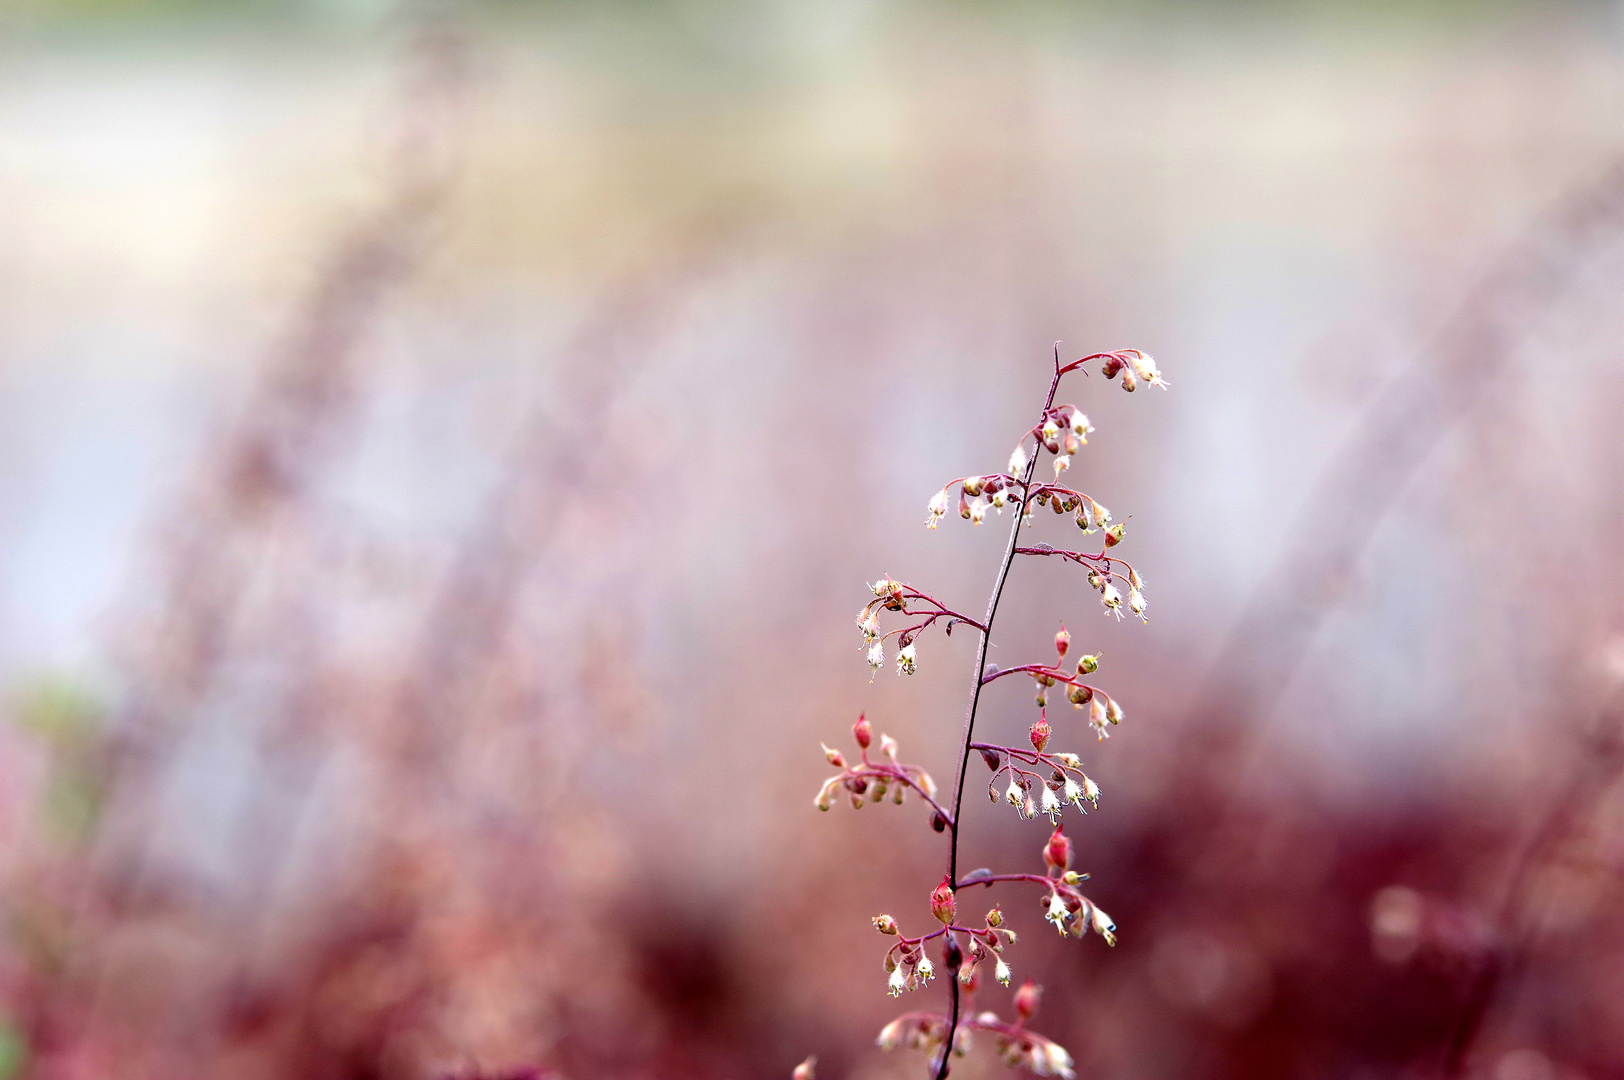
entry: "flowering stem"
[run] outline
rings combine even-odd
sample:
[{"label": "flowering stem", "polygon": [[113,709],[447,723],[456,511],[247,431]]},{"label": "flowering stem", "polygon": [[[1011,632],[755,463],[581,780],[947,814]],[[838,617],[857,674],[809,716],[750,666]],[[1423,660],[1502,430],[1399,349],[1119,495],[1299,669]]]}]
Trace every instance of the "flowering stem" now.
[{"label": "flowering stem", "polygon": [[[982,625],[963,734],[960,759],[955,782],[951,816],[947,878],[956,891],[958,886],[957,861],[963,790],[972,748],[973,732],[982,687],[993,622],[1016,550],[1026,511],[1024,504],[1013,509],[1014,519]],[[935,1079],[943,1080],[947,1075],[960,1013],[960,995],[958,978],[950,979],[951,1009],[948,1029]],[[1051,409],[1062,374],[1057,343],[1054,370],[1043,409],[1045,414]],[[1040,455],[1035,450],[1026,465],[1022,488],[1029,488]]]}]

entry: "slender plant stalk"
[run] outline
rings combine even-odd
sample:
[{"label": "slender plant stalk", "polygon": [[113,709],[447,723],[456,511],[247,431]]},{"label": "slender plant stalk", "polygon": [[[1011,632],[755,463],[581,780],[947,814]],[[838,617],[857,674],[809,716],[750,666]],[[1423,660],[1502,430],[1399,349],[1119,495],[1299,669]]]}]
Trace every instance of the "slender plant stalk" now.
[{"label": "slender plant stalk", "polygon": [[[949,827],[949,846],[947,877],[956,893],[958,886],[957,862],[963,791],[972,747],[974,727],[982,689],[992,626],[1013,561],[1026,511],[1024,504],[1016,510],[1004,553],[990,597],[979,640],[966,716],[952,806],[952,815]],[[950,980],[951,1007],[946,1046],[935,1080],[943,1080],[948,1073],[954,1036],[958,1025],[960,1006],[959,982],[956,978]],[[1058,342],[1055,348],[1054,370],[1043,411],[1047,412],[1052,407],[1061,377]],[[1029,487],[1040,456],[1034,452],[1022,478],[1025,486]]]},{"label": "slender plant stalk", "polygon": [[[1098,805],[1099,786],[1083,772],[1078,754],[1049,749],[1048,692],[1055,687],[1075,709],[1087,709],[1086,723],[1102,740],[1124,717],[1118,700],[1088,679],[1100,668],[1097,653],[1066,660],[1072,637],[1062,624],[1054,638],[1055,660],[996,669],[988,664],[992,627],[1016,555],[1054,556],[1083,568],[1107,616],[1144,615],[1143,581],[1134,567],[1114,552],[1125,531],[1093,497],[1059,483],[1093,428],[1076,405],[1054,405],[1063,376],[1099,360],[1101,375],[1131,392],[1141,385],[1167,387],[1151,357],[1136,349],[1096,353],[1063,365],[1056,342],[1053,374],[1038,422],[1021,435],[1005,471],[956,478],[929,500],[927,526],[934,530],[958,493],[958,516],[978,526],[990,508],[1013,510],[1013,519],[983,619],[977,620],[886,574],[868,586],[873,595],[856,616],[870,666],[877,672],[887,664],[886,643],[895,637],[897,674],[912,675],[918,666],[917,639],[945,619],[945,633],[962,623],[980,631],[951,800],[937,801],[935,783],[923,768],[899,760],[897,740],[875,730],[864,715],[852,727],[856,758],[825,744],[825,760],[838,771],[825,779],[814,802],[819,811],[831,810],[837,795],[855,807],[916,796],[930,807],[932,829],[949,834],[946,873],[930,896],[930,911],[940,928],[910,935],[889,913],[871,918],[876,931],[893,940],[884,957],[891,997],[922,988],[936,976],[936,965],[925,953],[937,941],[950,987],[950,1013],[910,1010],[889,1022],[875,1041],[885,1051],[903,1045],[933,1053],[930,1074],[945,1080],[952,1055],[968,1053],[972,1030],[989,1032],[1002,1059],[1042,1076],[1074,1080],[1073,1058],[1064,1047],[1028,1027],[1043,992],[1030,978],[1013,994],[1014,1022],[968,1005],[984,975],[1008,989],[1013,975],[1002,953],[1018,939],[997,905],[981,920],[965,919],[956,900],[959,890],[975,885],[1035,885],[1044,890],[1045,919],[1062,935],[1080,939],[1091,932],[1115,945],[1115,922],[1079,888],[1088,875],[1071,869],[1073,848],[1060,820],[1066,806]],[[961,879],[957,866],[963,796],[972,751],[979,751],[990,771],[988,797],[1012,805],[1023,820],[1046,816],[1054,829],[1041,850],[1045,873],[973,871]],[[1036,681],[1039,717],[1029,730],[1031,749],[973,741],[982,687],[1010,674]],[[1105,530],[1098,552],[1020,544],[1021,529],[1043,505],[1088,535]],[[1036,482],[1033,476],[1045,451],[1052,457],[1054,481]],[[794,1080],[815,1080],[815,1058],[808,1058],[794,1071]],[[887,630],[880,621],[884,613],[898,614],[907,623]],[[1000,798],[996,786],[1006,773],[1009,785]]]}]

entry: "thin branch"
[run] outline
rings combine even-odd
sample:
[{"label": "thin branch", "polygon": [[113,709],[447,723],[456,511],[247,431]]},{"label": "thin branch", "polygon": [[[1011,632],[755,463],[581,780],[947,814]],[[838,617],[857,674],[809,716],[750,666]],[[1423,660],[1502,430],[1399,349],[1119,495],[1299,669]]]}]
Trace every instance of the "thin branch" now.
[{"label": "thin branch", "polygon": [[[982,687],[991,629],[1015,553],[1026,510],[1024,505],[1014,510],[1014,517],[1003,557],[989,601],[977,652],[954,791],[947,874],[947,880],[956,884],[960,813],[965,780],[972,747],[973,731]],[[960,994],[958,980],[954,972],[951,981],[951,1013],[941,1061],[936,1074],[936,1080],[945,1080],[960,1014]],[[1057,343],[1055,349],[1055,365],[1044,407],[1045,414],[1052,406],[1062,374]],[[1027,464],[1022,484],[1029,488],[1039,455],[1035,450]]]}]

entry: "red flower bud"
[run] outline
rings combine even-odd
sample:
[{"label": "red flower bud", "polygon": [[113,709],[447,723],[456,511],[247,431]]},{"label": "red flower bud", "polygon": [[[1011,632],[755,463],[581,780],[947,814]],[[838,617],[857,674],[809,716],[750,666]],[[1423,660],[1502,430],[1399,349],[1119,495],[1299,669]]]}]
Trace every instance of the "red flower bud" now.
[{"label": "red flower bud", "polygon": [[1060,631],[1056,634],[1054,640],[1056,649],[1059,657],[1064,658],[1069,648],[1070,636],[1063,624]]},{"label": "red flower bud", "polygon": [[1068,868],[1071,858],[1071,841],[1062,833],[1062,828],[1057,826],[1044,848],[1043,853],[1046,864],[1050,867],[1063,871]]},{"label": "red flower bud", "polygon": [[943,881],[931,894],[931,910],[933,915],[946,926],[952,923],[956,913],[956,897],[948,879],[945,875]]},{"label": "red flower bud", "polygon": [[1042,988],[1034,983],[1028,978],[1014,996],[1014,1006],[1018,1015],[1023,1021],[1031,1018],[1036,1011],[1040,1000]]},{"label": "red flower bud", "polygon": [[853,734],[858,745],[865,750],[870,746],[872,739],[872,729],[864,714],[860,714],[859,720],[853,726]]},{"label": "red flower bud", "polygon": [[1039,753],[1044,752],[1050,740],[1051,732],[1045,718],[1041,718],[1031,726],[1030,733],[1031,743]]}]

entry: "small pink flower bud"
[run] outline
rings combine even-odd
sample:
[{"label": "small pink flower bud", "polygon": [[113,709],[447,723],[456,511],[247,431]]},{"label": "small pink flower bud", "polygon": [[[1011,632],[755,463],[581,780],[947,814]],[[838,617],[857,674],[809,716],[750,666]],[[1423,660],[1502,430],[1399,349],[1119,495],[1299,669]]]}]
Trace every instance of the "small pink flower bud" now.
[{"label": "small pink flower bud", "polygon": [[1051,737],[1051,731],[1045,719],[1041,718],[1032,725],[1030,731],[1030,740],[1035,749],[1040,753],[1045,751]]},{"label": "small pink flower bud", "polygon": [[899,933],[897,925],[892,917],[886,913],[872,918],[872,922],[876,930],[884,935],[893,936]]},{"label": "small pink flower bud", "polygon": [[1095,673],[1098,669],[1099,665],[1099,658],[1098,654],[1087,654],[1079,658],[1076,671],[1080,675],[1086,675]]},{"label": "small pink flower bud", "polygon": [[815,1072],[816,1056],[810,1056],[793,1070],[792,1080],[815,1080]]},{"label": "small pink flower bud", "polygon": [[987,749],[981,749],[980,753],[989,770],[996,771],[999,767],[1001,759],[995,752]]},{"label": "small pink flower bud", "polygon": [[836,749],[832,748],[820,743],[824,751],[829,764],[837,768],[845,766],[845,762],[841,753]]},{"label": "small pink flower bud", "polygon": [[1106,548],[1113,547],[1122,542],[1125,532],[1125,523],[1119,522],[1108,529],[1104,538]]},{"label": "small pink flower bud", "polygon": [[988,912],[986,919],[986,924],[990,927],[996,928],[1002,925],[1004,921],[1000,908],[995,907]]},{"label": "small pink flower bud", "polygon": [[1055,636],[1054,642],[1059,658],[1064,658],[1069,648],[1070,638],[1069,632],[1062,626]]},{"label": "small pink flower bud", "polygon": [[1045,846],[1043,852],[1044,860],[1049,867],[1063,871],[1069,866],[1071,855],[1071,842],[1064,834],[1061,827],[1057,826]]},{"label": "small pink flower bud", "polygon": [[1014,996],[1014,1006],[1018,1015],[1023,1021],[1028,1020],[1035,1014],[1041,998],[1042,988],[1034,983],[1028,978]]},{"label": "small pink flower bud", "polygon": [[860,714],[859,720],[853,726],[852,730],[856,741],[861,748],[866,749],[871,745],[872,735],[872,729],[864,714]]},{"label": "small pink flower bud", "polygon": [[951,924],[956,914],[956,900],[954,892],[948,879],[945,875],[943,881],[931,894],[931,910],[933,915],[945,925]]}]

